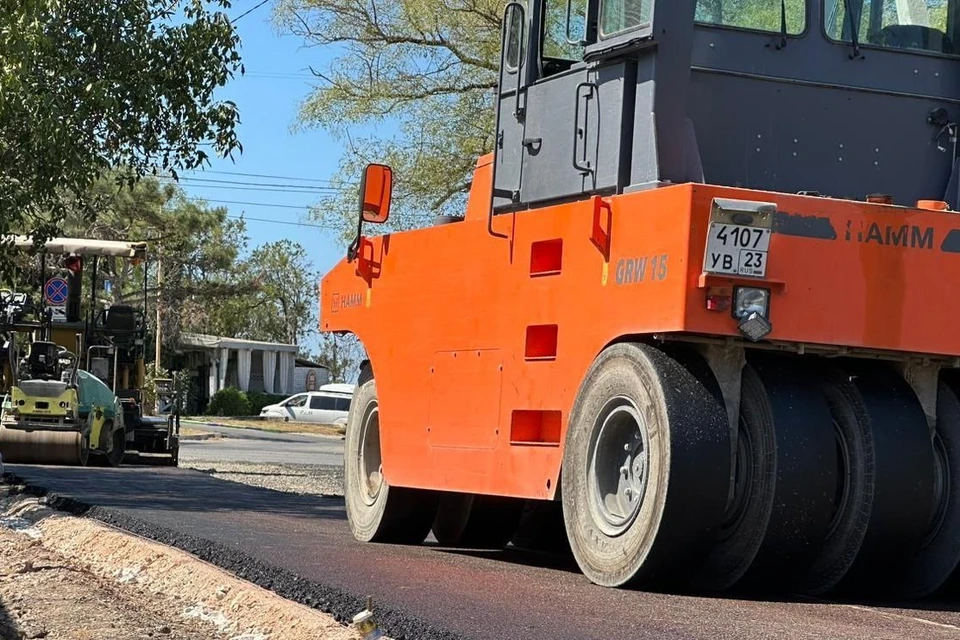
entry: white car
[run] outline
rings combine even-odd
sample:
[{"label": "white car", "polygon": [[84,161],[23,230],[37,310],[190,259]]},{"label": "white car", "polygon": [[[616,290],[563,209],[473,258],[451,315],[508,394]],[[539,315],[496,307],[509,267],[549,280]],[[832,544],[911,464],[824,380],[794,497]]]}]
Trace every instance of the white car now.
[{"label": "white car", "polygon": [[346,423],[354,388],[352,384],[330,384],[321,386],[317,391],[306,392],[294,395],[276,404],[263,407],[259,416],[289,421],[308,422],[326,424],[345,425]]}]

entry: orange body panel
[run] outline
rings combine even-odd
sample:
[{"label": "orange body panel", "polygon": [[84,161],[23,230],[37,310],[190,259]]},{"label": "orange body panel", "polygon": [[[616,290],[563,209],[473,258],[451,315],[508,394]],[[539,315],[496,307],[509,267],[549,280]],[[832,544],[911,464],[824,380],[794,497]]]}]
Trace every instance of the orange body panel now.
[{"label": "orange body panel", "polygon": [[790,233],[772,234],[765,282],[772,285],[770,340],[960,356],[960,332],[953,330],[960,306],[953,284],[960,281],[960,218],[953,214],[856,202],[687,184],[571,203],[494,217],[494,229],[510,238],[497,238],[487,233],[490,174],[489,159],[481,159],[464,221],[363,240],[359,260],[340,263],[322,280],[321,329],[356,333],[366,346],[378,382],[385,479],[392,485],[535,498],[553,498],[557,486],[567,419],[586,369],[604,346],[626,335],[679,332],[720,336],[739,336],[732,314],[705,309],[705,285],[732,281],[701,274],[712,199],[718,197],[776,203]]}]

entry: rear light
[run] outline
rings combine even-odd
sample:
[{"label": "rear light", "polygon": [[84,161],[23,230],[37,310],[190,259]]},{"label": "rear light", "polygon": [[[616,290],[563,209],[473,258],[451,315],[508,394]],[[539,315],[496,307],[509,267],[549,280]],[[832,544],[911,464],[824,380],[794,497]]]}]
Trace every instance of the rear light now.
[{"label": "rear light", "polygon": [[756,313],[765,318],[769,316],[769,311],[770,293],[769,289],[742,286],[735,288],[734,294],[735,300],[735,306],[733,312],[733,316],[738,319],[742,319],[754,313]]},{"label": "rear light", "polygon": [[725,311],[731,309],[732,299],[732,289],[729,287],[708,287],[706,293],[706,298],[705,305],[707,310],[712,311]]},{"label": "rear light", "polygon": [[745,337],[754,342],[761,340],[772,331],[772,326],[769,320],[770,296],[770,290],[756,287],[735,287],[734,292],[735,301],[732,315],[739,321],[738,328]]}]

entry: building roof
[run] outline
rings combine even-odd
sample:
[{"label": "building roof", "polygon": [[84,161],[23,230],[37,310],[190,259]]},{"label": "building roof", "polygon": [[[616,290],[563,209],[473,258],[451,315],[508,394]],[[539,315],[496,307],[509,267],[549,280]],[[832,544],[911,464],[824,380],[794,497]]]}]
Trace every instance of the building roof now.
[{"label": "building roof", "polygon": [[298,357],[295,360],[295,365],[299,367],[309,368],[328,369],[325,365],[318,363],[308,359]]},{"label": "building roof", "polygon": [[[78,238],[55,237],[46,241],[44,246],[47,253],[108,256],[115,256],[129,258],[144,258],[147,250],[146,242],[131,242]],[[26,236],[13,236],[13,246],[22,249],[31,249],[34,245],[33,238]]]},{"label": "building roof", "polygon": [[204,349],[246,349],[298,353],[299,349],[297,345],[240,339],[202,334],[182,333],[180,341],[182,346],[186,346]]}]

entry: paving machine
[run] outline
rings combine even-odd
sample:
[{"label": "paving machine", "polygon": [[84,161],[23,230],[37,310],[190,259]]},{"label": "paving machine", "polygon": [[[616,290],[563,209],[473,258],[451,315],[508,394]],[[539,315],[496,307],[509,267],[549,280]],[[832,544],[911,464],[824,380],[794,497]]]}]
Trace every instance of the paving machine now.
[{"label": "paving machine", "polygon": [[362,227],[387,221],[394,173],[384,165],[368,165],[363,176],[358,239],[321,284],[321,330],[356,333],[368,352],[347,422],[344,490],[350,528],[362,540],[420,544],[431,530],[442,545],[499,548],[513,539],[526,502],[562,507],[563,530],[582,572],[597,585],[720,591],[740,586],[816,594],[838,592],[910,597],[930,596],[960,576],[960,336],[954,324],[960,313],[960,156],[960,1],[832,0],[511,0],[505,4],[493,153],[478,160],[464,216],[445,216],[426,228],[372,237]]},{"label": "paving machine", "polygon": [[[144,409],[146,323],[145,318],[147,288],[146,269],[147,245],[141,242],[108,241],[77,238],[53,238],[44,243],[41,254],[41,270],[50,342],[66,347],[80,335],[85,349],[78,352],[78,379],[92,388],[102,387],[118,398],[120,418],[112,422],[118,430],[102,443],[102,448],[110,452],[106,459],[112,465],[122,461],[177,465],[179,438],[178,415],[150,417]],[[139,295],[133,296],[140,300],[140,304],[103,304],[98,301],[98,268],[107,260],[126,260],[144,266]],[[23,250],[33,248],[33,240],[27,237],[15,237],[12,244]],[[85,312],[81,303],[85,272],[91,296]],[[61,268],[50,273],[48,266],[50,257]],[[0,452],[7,456],[0,440]]]}]

